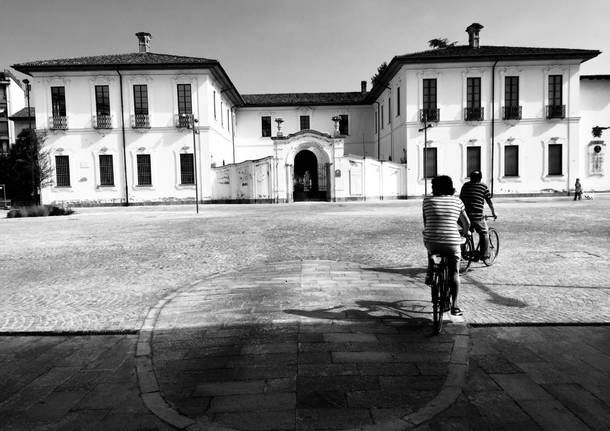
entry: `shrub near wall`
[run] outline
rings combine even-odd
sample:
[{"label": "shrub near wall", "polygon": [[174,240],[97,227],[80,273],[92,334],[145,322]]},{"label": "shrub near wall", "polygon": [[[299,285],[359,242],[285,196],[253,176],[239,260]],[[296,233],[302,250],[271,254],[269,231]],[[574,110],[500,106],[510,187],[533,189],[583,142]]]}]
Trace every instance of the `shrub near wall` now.
[{"label": "shrub near wall", "polygon": [[74,213],[73,209],[68,208],[64,208],[52,205],[41,205],[39,206],[33,206],[11,209],[7,214],[7,218],[34,217],[48,216],[69,215]]}]

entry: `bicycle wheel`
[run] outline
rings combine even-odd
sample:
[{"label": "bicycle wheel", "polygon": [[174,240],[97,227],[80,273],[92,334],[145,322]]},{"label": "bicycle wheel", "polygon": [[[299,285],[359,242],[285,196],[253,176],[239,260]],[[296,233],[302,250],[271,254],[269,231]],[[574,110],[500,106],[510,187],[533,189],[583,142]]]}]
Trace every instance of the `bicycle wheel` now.
[{"label": "bicycle wheel", "polygon": [[443,323],[443,315],[445,311],[449,311],[450,307],[450,294],[448,274],[448,267],[446,263],[445,263],[440,271],[442,275],[442,282],[439,286],[438,317],[438,329],[437,334],[441,332]]},{"label": "bicycle wheel", "polygon": [[461,246],[461,258],[459,268],[459,274],[466,273],[471,264],[474,254],[474,250],[475,250],[473,241],[472,237],[468,237],[465,242]]},{"label": "bicycle wheel", "polygon": [[435,335],[440,333],[442,325],[442,303],[441,297],[442,287],[444,283],[443,277],[443,271],[437,267],[434,273],[434,280],[432,288],[433,321],[433,332]]},{"label": "bicycle wheel", "polygon": [[483,261],[486,266],[490,266],[494,263],[497,256],[499,252],[499,236],[496,230],[490,227],[489,232],[489,249],[490,257]]}]

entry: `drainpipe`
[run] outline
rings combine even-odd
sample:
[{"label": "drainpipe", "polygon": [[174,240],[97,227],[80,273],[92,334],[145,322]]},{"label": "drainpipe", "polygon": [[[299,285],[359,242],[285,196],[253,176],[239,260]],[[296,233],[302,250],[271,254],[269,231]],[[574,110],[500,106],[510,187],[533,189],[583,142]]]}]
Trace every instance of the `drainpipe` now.
[{"label": "drainpipe", "polygon": [[236,113],[235,106],[231,106],[231,119],[232,139],[232,149],[233,163],[234,165],[236,161],[235,150],[235,117]]},{"label": "drainpipe", "polygon": [[568,93],[566,109],[567,125],[567,183],[566,188],[567,192],[567,196],[570,196],[570,186],[571,182],[570,177],[571,152],[570,150],[571,146],[570,133],[570,106],[571,102],[570,91],[571,71],[571,67],[568,67],[569,72],[568,73]]},{"label": "drainpipe", "polygon": [[123,86],[123,81],[122,76],[118,68],[116,71],[119,76],[120,88],[121,112],[121,120],[122,138],[123,160],[123,165],[125,185],[125,206],[129,206],[129,199],[128,184],[127,171],[126,148],[125,126],[124,121],[124,109]]},{"label": "drainpipe", "polygon": [[378,150],[377,155],[379,162],[380,160],[380,130],[381,126],[380,121],[380,103],[377,101],[373,102],[377,104],[377,132]]},{"label": "drainpipe", "polygon": [[491,177],[490,181],[491,195],[493,198],[494,190],[494,166],[495,144],[495,71],[498,60],[496,59],[492,67],[492,82],[491,119]]}]

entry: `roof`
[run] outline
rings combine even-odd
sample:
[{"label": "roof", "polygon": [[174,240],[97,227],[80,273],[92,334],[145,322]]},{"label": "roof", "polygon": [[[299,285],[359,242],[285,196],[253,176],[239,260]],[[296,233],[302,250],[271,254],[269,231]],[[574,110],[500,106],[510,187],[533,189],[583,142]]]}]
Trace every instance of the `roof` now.
[{"label": "roof", "polygon": [[241,96],[218,61],[212,59],[145,52],[92,56],[61,59],[42,60],[16,64],[12,66],[15,70],[29,75],[33,72],[82,71],[115,70],[136,70],[176,68],[183,69],[210,69],[215,78],[224,86],[223,90],[231,94],[233,102],[239,105],[243,104]]},{"label": "roof", "polygon": [[330,92],[328,93],[288,93],[266,94],[256,94],[242,95],[246,106],[304,106],[337,105],[345,105],[366,104],[366,98],[368,93],[364,92]]},{"label": "roof", "polygon": [[458,45],[429,50],[393,57],[386,70],[379,78],[378,82],[370,91],[369,101],[376,99],[383,91],[388,83],[403,64],[420,64],[462,62],[518,61],[553,60],[572,59],[586,61],[599,55],[601,51],[595,50],[560,48],[513,47],[507,46],[482,46],[475,48],[468,45]]},{"label": "roof", "polygon": [[26,120],[35,118],[35,108],[30,106],[29,111],[29,116],[28,113],[28,109],[29,108],[25,107],[7,118],[14,121],[17,120]]}]

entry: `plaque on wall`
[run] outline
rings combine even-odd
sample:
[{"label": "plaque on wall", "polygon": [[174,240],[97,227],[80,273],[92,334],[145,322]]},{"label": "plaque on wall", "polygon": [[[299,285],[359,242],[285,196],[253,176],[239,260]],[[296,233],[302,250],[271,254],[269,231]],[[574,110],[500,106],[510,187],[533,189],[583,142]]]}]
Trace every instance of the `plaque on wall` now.
[{"label": "plaque on wall", "polygon": [[335,177],[341,177],[341,171],[340,169],[336,169],[335,172]]}]

